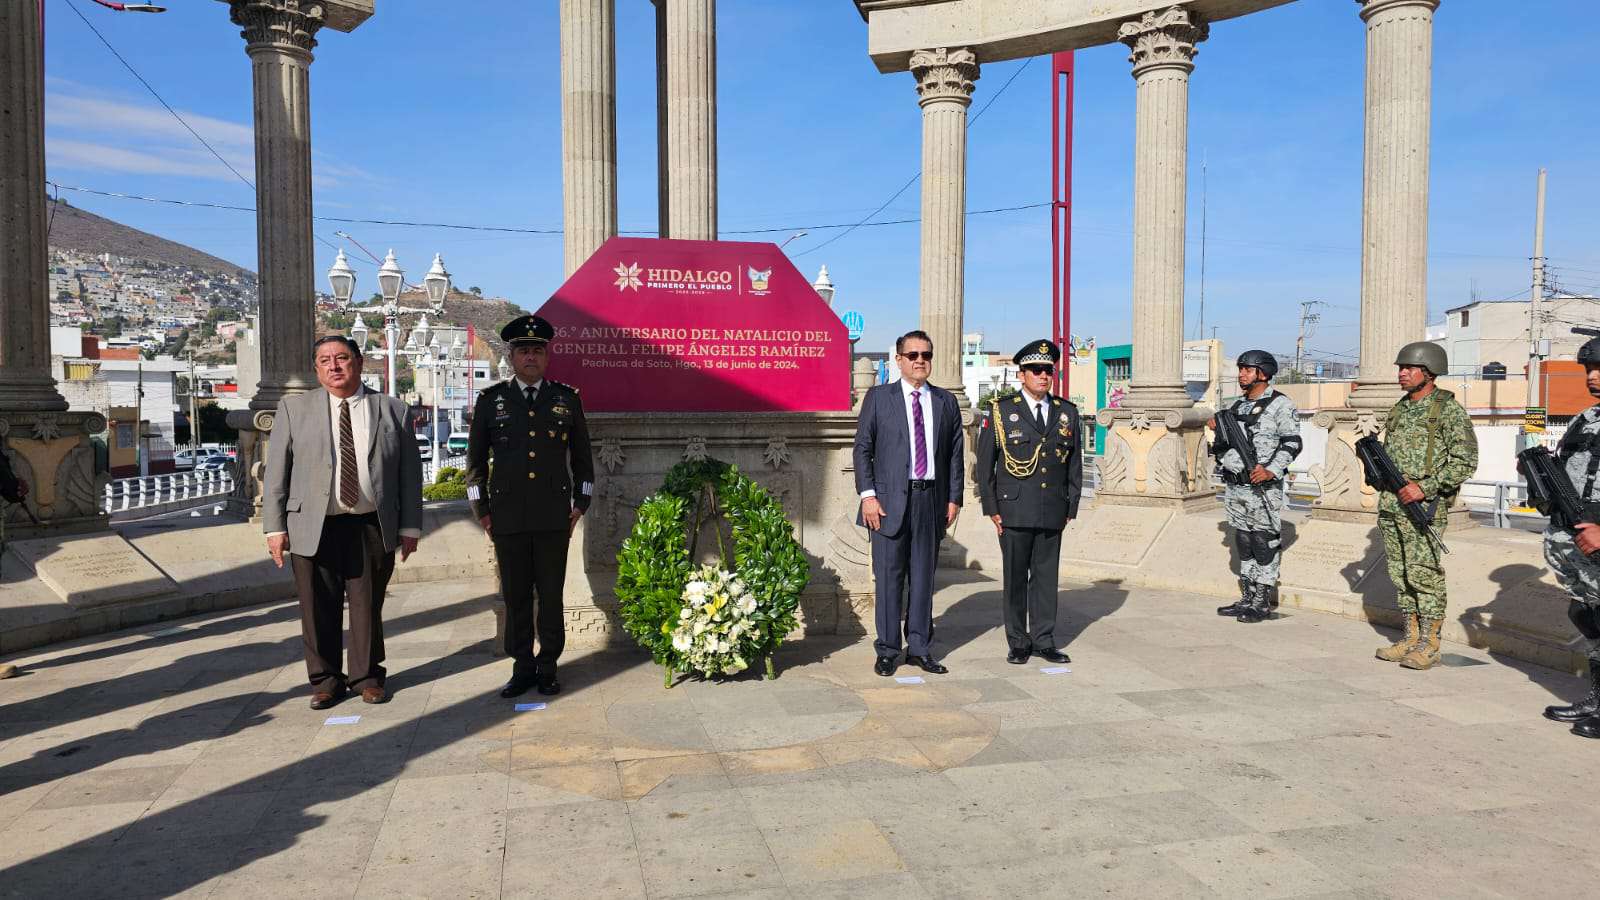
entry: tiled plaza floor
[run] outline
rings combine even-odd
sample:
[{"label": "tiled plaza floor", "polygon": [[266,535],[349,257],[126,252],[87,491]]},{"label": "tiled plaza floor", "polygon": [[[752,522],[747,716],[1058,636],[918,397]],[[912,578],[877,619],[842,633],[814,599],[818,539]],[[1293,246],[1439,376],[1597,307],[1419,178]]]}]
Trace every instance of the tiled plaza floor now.
[{"label": "tiled plaza floor", "polygon": [[561,672],[566,691],[542,710],[520,712],[494,695],[509,665],[488,655],[490,582],[401,586],[387,608],[391,704],[309,711],[293,605],[253,609],[60,646],[19,658],[26,675],[0,683],[0,895],[24,897],[661,897],[718,894],[765,897],[1276,896],[1588,896],[1600,875],[1597,768],[1600,746],[1539,717],[1544,704],[1581,693],[1579,679],[1448,645],[1454,665],[1419,674],[1373,660],[1372,649],[1391,638],[1362,623],[1300,611],[1253,627],[1215,617],[1213,600],[1104,584],[1064,589],[1062,631],[1074,660],[1068,674],[1006,664],[994,581],[962,575],[940,587],[938,647],[953,671],[910,685],[874,676],[868,639],[808,639],[781,650],[779,679],[662,686],[660,672],[637,654],[569,652]]}]

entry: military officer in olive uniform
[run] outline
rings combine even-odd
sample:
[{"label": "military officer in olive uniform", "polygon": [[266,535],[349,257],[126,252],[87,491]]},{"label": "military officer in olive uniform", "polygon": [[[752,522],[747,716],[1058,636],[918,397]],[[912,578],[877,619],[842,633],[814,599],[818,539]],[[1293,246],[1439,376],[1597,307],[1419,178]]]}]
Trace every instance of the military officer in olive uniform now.
[{"label": "military officer in olive uniform", "polygon": [[1448,520],[1448,511],[1464,483],[1473,476],[1478,464],[1478,446],[1470,417],[1451,392],[1436,386],[1436,379],[1447,372],[1447,353],[1436,343],[1421,341],[1404,345],[1396,356],[1397,382],[1406,395],[1394,405],[1384,423],[1382,444],[1408,482],[1398,493],[1381,492],[1377,519],[1383,536],[1388,572],[1396,589],[1399,608],[1405,618],[1405,635],[1400,641],[1376,651],[1377,658],[1421,671],[1436,665],[1440,657],[1440,634],[1447,607],[1446,582],[1437,538],[1418,528],[1400,506],[1417,500],[1434,506],[1434,529],[1442,535]]},{"label": "military officer in olive uniform", "polygon": [[[516,377],[484,390],[476,402],[468,444],[467,493],[474,513],[494,542],[506,612],[504,652],[515,662],[512,676],[499,694],[506,699],[518,696],[535,686],[544,695],[558,694],[557,661],[564,646],[563,590],[571,532],[591,502],[594,474],[590,440],[577,389],[544,377],[554,328],[539,316],[522,316],[501,330]],[[536,635],[540,652],[533,653]]]},{"label": "military officer in olive uniform", "polygon": [[1071,662],[1056,646],[1054,632],[1057,608],[1058,567],[1063,529],[1077,514],[1082,486],[1081,421],[1076,405],[1049,392],[1062,352],[1052,341],[1044,340],[1029,343],[1013,357],[1020,370],[1022,391],[1006,400],[993,399],[983,413],[977,444],[976,475],[983,511],[994,522],[1002,549],[1005,629],[1009,646],[1008,662],[1021,665],[1034,655],[1053,663]]}]

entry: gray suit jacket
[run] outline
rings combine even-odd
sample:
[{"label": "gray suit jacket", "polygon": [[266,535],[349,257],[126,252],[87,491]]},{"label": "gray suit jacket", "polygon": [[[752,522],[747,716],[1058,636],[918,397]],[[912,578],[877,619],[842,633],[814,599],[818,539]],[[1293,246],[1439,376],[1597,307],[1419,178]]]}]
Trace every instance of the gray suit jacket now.
[{"label": "gray suit jacket", "polygon": [[[263,486],[262,514],[265,533],[288,532],[290,552],[303,556],[316,555],[333,486],[336,446],[329,414],[329,394],[324,388],[281,398],[272,429]],[[368,453],[370,475],[386,552],[398,548],[400,528],[421,528],[422,470],[418,446],[407,423],[408,409],[400,400],[367,390],[361,400],[368,405],[370,427]]]}]

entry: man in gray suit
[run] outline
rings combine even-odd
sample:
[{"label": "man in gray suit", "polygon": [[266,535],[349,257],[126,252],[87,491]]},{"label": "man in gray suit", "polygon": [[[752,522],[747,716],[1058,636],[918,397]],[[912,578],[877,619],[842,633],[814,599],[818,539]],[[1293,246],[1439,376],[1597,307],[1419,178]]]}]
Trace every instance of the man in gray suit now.
[{"label": "man in gray suit", "polygon": [[[310,707],[323,710],[337,704],[349,690],[359,691],[364,703],[386,702],[381,610],[397,547],[402,561],[416,550],[421,533],[421,463],[417,443],[408,424],[408,408],[399,400],[366,390],[361,381],[362,357],[359,347],[343,336],[328,336],[314,345],[314,365],[321,389],[282,398],[273,426],[263,488],[262,512],[269,554],[280,569],[289,555],[300,604],[306,663],[313,692]],[[348,601],[350,614],[349,675],[340,670],[343,605]]]},{"label": "man in gray suit", "polygon": [[932,591],[939,544],[946,530],[953,523],[963,500],[964,439],[957,400],[950,392],[927,383],[933,355],[932,339],[923,331],[912,331],[896,340],[896,359],[902,379],[870,389],[863,400],[853,452],[856,486],[862,501],[857,523],[869,528],[875,579],[877,675],[890,676],[896,669],[903,620],[908,664],[937,675],[949,671],[933,655]]}]

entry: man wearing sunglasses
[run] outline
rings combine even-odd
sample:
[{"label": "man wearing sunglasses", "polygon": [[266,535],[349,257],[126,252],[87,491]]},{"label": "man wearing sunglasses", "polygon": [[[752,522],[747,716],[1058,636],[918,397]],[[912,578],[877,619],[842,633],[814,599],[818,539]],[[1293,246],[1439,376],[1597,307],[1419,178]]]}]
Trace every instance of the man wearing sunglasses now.
[{"label": "man wearing sunglasses", "polygon": [[984,514],[994,522],[1001,543],[1004,595],[1004,621],[1009,650],[1007,661],[1022,666],[1032,655],[1057,664],[1070,663],[1068,655],[1057,648],[1054,633],[1058,600],[1058,572],[1062,531],[1077,514],[1082,487],[1081,420],[1075,404],[1050,393],[1062,351],[1049,339],[1029,343],[1013,357],[1020,370],[1021,392],[1005,400],[995,399],[983,410],[978,439],[976,477]]},{"label": "man wearing sunglasses", "polygon": [[949,671],[933,655],[932,593],[939,543],[959,511],[963,498],[964,439],[957,400],[948,390],[928,384],[934,348],[930,337],[921,330],[908,332],[896,341],[896,361],[902,376],[899,381],[874,387],[866,393],[859,416],[853,456],[857,489],[862,501],[857,523],[870,529],[876,600],[876,674],[893,676],[899,659],[903,623],[907,664],[937,675]]}]

